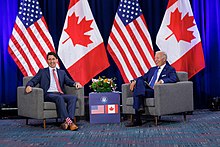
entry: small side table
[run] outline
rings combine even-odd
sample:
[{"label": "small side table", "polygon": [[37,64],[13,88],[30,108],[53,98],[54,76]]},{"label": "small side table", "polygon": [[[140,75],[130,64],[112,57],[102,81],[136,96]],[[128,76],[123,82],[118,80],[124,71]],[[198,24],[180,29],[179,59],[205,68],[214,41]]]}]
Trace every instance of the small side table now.
[{"label": "small side table", "polygon": [[90,123],[120,123],[120,93],[118,92],[105,92],[99,93],[93,92],[89,94],[89,101],[90,119]]}]

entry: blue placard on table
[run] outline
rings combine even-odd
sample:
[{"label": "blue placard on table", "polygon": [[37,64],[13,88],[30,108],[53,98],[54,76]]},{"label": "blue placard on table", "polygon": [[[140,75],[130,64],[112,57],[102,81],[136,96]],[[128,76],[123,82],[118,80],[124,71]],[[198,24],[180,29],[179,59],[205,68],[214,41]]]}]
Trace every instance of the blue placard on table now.
[{"label": "blue placard on table", "polygon": [[93,92],[89,94],[89,101],[90,119],[90,123],[120,123],[120,93],[118,92],[105,92],[99,93]]}]

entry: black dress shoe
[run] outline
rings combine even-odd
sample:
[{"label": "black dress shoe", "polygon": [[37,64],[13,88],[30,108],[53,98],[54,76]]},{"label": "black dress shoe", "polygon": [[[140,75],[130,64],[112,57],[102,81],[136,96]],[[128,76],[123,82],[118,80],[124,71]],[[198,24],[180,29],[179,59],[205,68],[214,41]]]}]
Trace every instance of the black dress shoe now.
[{"label": "black dress shoe", "polygon": [[139,114],[141,114],[145,113],[145,111],[144,107],[140,107],[138,110]]},{"label": "black dress shoe", "polygon": [[127,127],[131,127],[142,126],[142,121],[141,120],[139,121],[135,121],[130,123],[125,126]]}]

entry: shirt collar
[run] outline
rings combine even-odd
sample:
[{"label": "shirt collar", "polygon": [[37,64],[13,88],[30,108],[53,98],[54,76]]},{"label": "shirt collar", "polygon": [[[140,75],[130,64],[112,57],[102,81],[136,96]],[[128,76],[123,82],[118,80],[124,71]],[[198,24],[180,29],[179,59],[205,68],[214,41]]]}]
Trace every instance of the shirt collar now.
[{"label": "shirt collar", "polygon": [[58,69],[54,68],[49,67],[49,70],[52,71],[54,70],[52,69],[55,69],[56,72],[57,70]]},{"label": "shirt collar", "polygon": [[161,66],[158,68],[162,71],[166,64],[165,64]]}]

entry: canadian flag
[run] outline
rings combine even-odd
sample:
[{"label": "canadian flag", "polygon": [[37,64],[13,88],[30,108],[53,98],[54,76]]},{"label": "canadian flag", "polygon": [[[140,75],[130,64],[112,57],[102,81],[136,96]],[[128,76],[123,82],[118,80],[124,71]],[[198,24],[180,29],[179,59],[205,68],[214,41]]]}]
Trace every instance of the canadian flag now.
[{"label": "canadian flag", "polygon": [[198,72],[205,67],[205,64],[203,52],[202,45],[198,29],[195,21],[193,15],[189,0],[169,0],[166,12],[164,17],[156,39],[156,43],[161,50],[166,52],[168,56],[168,62],[178,71],[184,71],[188,72],[188,77],[190,78]]},{"label": "canadian flag", "polygon": [[69,73],[74,80],[79,82],[84,85],[95,76],[102,71],[108,67],[109,67],[108,56],[107,58],[106,50],[104,46],[103,40],[94,19],[87,0],[70,0],[70,2],[62,34],[59,43],[58,55]]},{"label": "canadian flag", "polygon": [[111,104],[109,105],[105,105],[106,108],[105,111],[106,109],[105,113],[110,114],[118,113],[118,104]]}]

